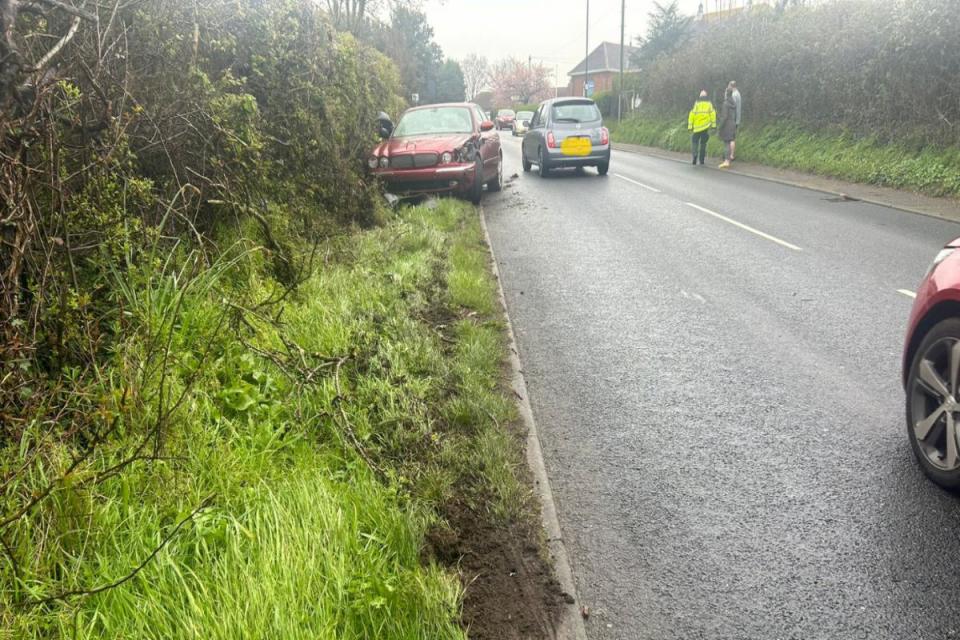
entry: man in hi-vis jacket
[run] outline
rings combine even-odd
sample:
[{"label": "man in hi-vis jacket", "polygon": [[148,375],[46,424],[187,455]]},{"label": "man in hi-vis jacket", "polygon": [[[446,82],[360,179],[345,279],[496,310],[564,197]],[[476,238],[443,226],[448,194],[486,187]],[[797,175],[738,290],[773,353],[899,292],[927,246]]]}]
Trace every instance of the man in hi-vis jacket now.
[{"label": "man in hi-vis jacket", "polygon": [[702,90],[688,117],[688,129],[692,134],[693,165],[697,164],[698,159],[702,166],[705,160],[707,143],[709,139],[709,129],[717,127],[717,115],[714,107],[708,98],[707,90]]}]

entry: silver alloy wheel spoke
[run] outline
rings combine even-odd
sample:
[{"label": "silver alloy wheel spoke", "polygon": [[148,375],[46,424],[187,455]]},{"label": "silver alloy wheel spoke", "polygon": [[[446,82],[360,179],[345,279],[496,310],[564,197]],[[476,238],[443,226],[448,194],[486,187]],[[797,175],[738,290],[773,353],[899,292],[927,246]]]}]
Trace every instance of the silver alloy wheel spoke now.
[{"label": "silver alloy wheel spoke", "polygon": [[[918,440],[925,441],[930,433],[931,430],[940,418],[946,411],[946,405],[944,404],[938,408],[925,419],[915,424],[915,432]],[[947,412],[948,420],[952,420],[952,416]]]},{"label": "silver alloy wheel spoke", "polygon": [[947,412],[946,417],[946,431],[945,436],[946,440],[944,458],[944,462],[947,468],[951,470],[957,466],[958,458],[958,448],[957,437],[956,420],[951,412]]},{"label": "silver alloy wheel spoke", "polygon": [[951,395],[946,383],[935,370],[933,364],[930,360],[924,359],[919,366],[919,377],[927,389],[933,393],[939,395],[940,399],[946,401]]},{"label": "silver alloy wheel spoke", "polygon": [[958,383],[960,383],[960,341],[955,341],[950,350],[949,362],[950,378],[950,395],[954,397],[956,396],[958,389]]}]

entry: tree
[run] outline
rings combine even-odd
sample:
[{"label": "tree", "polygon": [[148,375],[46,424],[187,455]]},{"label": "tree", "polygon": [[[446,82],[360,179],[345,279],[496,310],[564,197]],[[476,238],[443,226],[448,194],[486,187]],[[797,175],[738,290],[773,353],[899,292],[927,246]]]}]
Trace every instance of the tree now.
[{"label": "tree", "polygon": [[400,73],[402,84],[408,100],[412,94],[418,94],[422,103],[435,101],[439,71],[443,61],[443,51],[433,40],[433,29],[429,26],[425,13],[397,4],[391,13],[391,24],[382,28],[378,38],[377,47],[394,61]]},{"label": "tree", "polygon": [[337,30],[350,32],[358,36],[370,35],[371,28],[376,26],[370,22],[376,22],[384,17],[388,8],[392,9],[402,5],[415,9],[420,6],[420,0],[323,0],[322,4],[330,18],[333,25]]},{"label": "tree", "polygon": [[462,60],[460,64],[465,81],[467,97],[472,100],[482,91],[489,81],[490,75],[489,63],[485,57],[471,54]]},{"label": "tree", "polygon": [[801,6],[805,4],[805,0],[776,0],[776,9],[781,12],[785,10],[789,6]]},{"label": "tree", "polygon": [[686,43],[690,35],[693,18],[682,14],[678,6],[677,0],[672,0],[669,5],[664,5],[654,1],[655,10],[649,13],[649,24],[646,35],[636,38],[640,49],[633,56],[633,62],[639,66],[652,61],[661,56],[673,53]]},{"label": "tree", "polygon": [[512,58],[508,58],[494,65],[491,75],[491,83],[495,93],[496,99],[499,104],[510,104],[514,102],[528,104],[546,99],[552,94],[549,69],[540,64],[531,64]]},{"label": "tree", "polygon": [[332,23],[338,30],[349,31],[356,34],[363,30],[366,26],[369,15],[379,4],[378,0],[325,0],[324,4]]},{"label": "tree", "polygon": [[465,85],[464,76],[460,64],[453,60],[448,60],[440,67],[437,78],[437,91],[433,101],[440,102],[461,102],[466,99],[465,92]]}]

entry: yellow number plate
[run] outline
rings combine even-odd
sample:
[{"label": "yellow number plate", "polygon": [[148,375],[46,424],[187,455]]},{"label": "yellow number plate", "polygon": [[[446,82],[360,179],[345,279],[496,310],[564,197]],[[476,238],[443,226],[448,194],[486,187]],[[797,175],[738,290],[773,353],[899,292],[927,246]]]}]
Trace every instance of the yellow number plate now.
[{"label": "yellow number plate", "polygon": [[563,140],[561,144],[561,151],[563,155],[574,156],[586,156],[590,154],[592,150],[592,146],[590,138],[586,137],[571,137]]}]

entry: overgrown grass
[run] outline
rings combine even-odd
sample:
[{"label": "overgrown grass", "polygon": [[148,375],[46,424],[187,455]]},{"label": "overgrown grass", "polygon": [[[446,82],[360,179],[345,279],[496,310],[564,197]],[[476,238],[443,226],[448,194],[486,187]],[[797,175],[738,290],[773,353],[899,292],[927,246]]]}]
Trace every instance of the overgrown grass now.
[{"label": "overgrown grass", "polygon": [[[132,465],[126,472],[97,484],[67,483],[7,534],[20,566],[0,568],[2,638],[150,638],[237,639],[464,638],[459,621],[463,592],[459,577],[423,554],[425,531],[443,525],[443,506],[455,500],[494,519],[514,517],[528,505],[528,491],[517,477],[523,461],[515,437],[501,427],[514,419],[515,406],[500,384],[505,343],[478,219],[472,207],[446,200],[435,208],[404,209],[387,225],[326,246],[327,263],[272,317],[230,301],[230,293],[243,290],[247,301],[265,298],[272,288],[234,268],[211,272],[202,286],[187,287],[172,275],[154,274],[127,288],[131,321],[168,333],[171,363],[164,377],[138,381],[138,367],[149,358],[137,340],[122,346],[105,368],[104,405],[124,414],[124,425],[109,449],[122,453],[139,435],[138,424],[150,422],[160,388],[173,397],[186,389],[185,401],[164,436],[159,459]],[[64,469],[74,452],[49,452],[21,491],[25,496]],[[125,576],[160,546],[160,552],[126,583],[94,595],[79,595],[36,606],[30,603],[61,593],[105,585]],[[1,452],[5,469],[18,464],[20,442]],[[84,472],[84,478],[108,467],[108,454]],[[135,389],[139,401],[125,409],[118,400]],[[210,507],[188,517],[207,496],[214,496]]]},{"label": "overgrown grass", "polygon": [[[739,160],[798,170],[862,183],[913,190],[936,196],[960,196],[960,148],[939,148],[886,143],[874,138],[857,137],[851,134],[826,130],[814,132],[792,124],[747,124],[738,133],[737,156]],[[659,147],[674,151],[690,152],[690,139],[684,116],[672,117],[644,114],[627,120],[612,131],[613,141]],[[722,157],[722,144],[716,136],[712,136],[708,146],[708,154]]]}]

